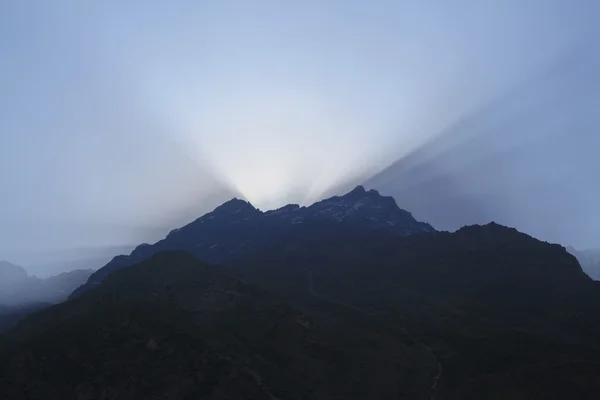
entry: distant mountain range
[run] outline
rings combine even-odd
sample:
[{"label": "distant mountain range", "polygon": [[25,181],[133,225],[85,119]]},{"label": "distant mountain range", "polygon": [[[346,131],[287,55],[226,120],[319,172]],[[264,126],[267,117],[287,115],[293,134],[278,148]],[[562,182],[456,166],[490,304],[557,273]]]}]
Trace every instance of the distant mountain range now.
[{"label": "distant mountain range", "polygon": [[16,323],[20,317],[38,309],[66,300],[71,292],[87,280],[94,270],[76,270],[43,279],[28,275],[25,269],[3,260],[0,264],[0,332]]},{"label": "distant mountain range", "polygon": [[429,224],[417,221],[409,212],[400,209],[392,197],[384,197],[374,190],[366,191],[361,185],[342,196],[335,196],[316,203],[308,207],[300,207],[296,205],[289,205],[264,213],[245,201],[234,198],[182,228],[171,231],[166,238],[152,245],[148,244],[139,245],[129,256],[122,255],[116,257],[105,266],[92,274],[86,284],[76,290],[72,296],[76,296],[100,284],[111,272],[144,260],[159,251],[172,250],[181,250],[189,252],[201,260],[213,264],[219,264],[274,245],[293,232],[303,230],[306,225],[321,224],[325,228],[348,232],[353,231],[386,232],[400,236],[427,233],[436,231]]},{"label": "distant mountain range", "polygon": [[0,304],[7,306],[13,306],[31,303],[55,303],[66,300],[69,294],[83,282],[85,282],[94,271],[90,269],[80,269],[62,273],[57,275],[42,279],[35,276],[29,276],[25,269],[5,261],[0,262]]},{"label": "distant mountain range", "polygon": [[26,271],[21,267],[15,265],[6,261],[0,261],[0,285],[6,286],[21,282],[28,279],[28,275]]},{"label": "distant mountain range", "polygon": [[592,279],[596,280],[600,280],[600,249],[577,250],[571,246],[567,246],[567,250],[577,258],[583,269]]},{"label": "distant mountain range", "polygon": [[15,258],[24,260],[21,264],[31,275],[35,275],[41,277],[47,277],[57,275],[64,272],[80,269],[97,269],[103,266],[112,259],[115,255],[132,252],[136,245],[109,245],[107,246],[70,248],[52,251],[34,251],[24,254],[15,254]]}]

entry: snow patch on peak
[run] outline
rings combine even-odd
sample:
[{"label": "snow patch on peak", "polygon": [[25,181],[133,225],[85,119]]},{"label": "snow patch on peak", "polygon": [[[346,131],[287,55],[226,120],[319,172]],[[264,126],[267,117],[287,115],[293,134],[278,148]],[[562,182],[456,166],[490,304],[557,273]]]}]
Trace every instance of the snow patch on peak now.
[{"label": "snow patch on peak", "polygon": [[289,204],[274,210],[267,211],[265,214],[268,215],[279,215],[289,213],[300,209],[300,206],[297,204]]},{"label": "snow patch on peak", "polygon": [[252,204],[247,201],[235,197],[230,200],[226,202],[215,208],[213,212],[217,211],[226,210],[230,210],[234,211],[239,209],[241,211],[245,209],[249,209],[256,210],[256,209]]},{"label": "snow patch on peak", "polygon": [[[181,230],[181,228],[178,228],[171,230],[168,235],[170,236],[171,235],[175,234]],[[140,247],[139,245],[138,247]]]}]

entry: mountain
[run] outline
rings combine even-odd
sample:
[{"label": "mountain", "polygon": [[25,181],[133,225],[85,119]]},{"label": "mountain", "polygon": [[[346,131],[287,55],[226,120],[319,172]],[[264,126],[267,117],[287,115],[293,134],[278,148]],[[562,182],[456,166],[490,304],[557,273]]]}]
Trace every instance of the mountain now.
[{"label": "mountain", "polygon": [[107,245],[109,246],[87,247],[79,247],[63,249],[51,251],[31,251],[26,254],[15,254],[24,260],[25,267],[30,274],[47,277],[60,274],[65,271],[69,271],[91,269],[97,269],[103,266],[111,260],[115,255],[132,252],[136,245]]},{"label": "mountain", "polygon": [[401,237],[386,231],[335,229],[326,221],[305,222],[275,245],[211,267],[182,252],[160,252],[135,265],[112,273],[100,285],[71,300],[28,317],[0,341],[0,392],[11,398],[132,398],[305,399],[380,398],[433,399],[596,399],[599,388],[600,285],[585,274],[576,259],[561,246],[540,241],[518,231],[494,223],[465,227],[453,233],[439,232]]},{"label": "mountain", "polygon": [[248,202],[235,198],[221,205],[211,212],[181,228],[171,231],[166,238],[152,245],[144,244],[138,246],[129,256],[119,255],[89,277],[88,282],[73,293],[74,297],[98,285],[112,272],[144,260],[159,251],[176,250],[185,250],[201,260],[215,265],[273,246],[292,233],[304,229],[303,225],[324,225],[339,232],[356,230],[363,231],[384,232],[401,236],[423,233],[434,232],[433,228],[428,224],[416,221],[410,213],[399,208],[393,198],[381,196],[376,190],[366,191],[363,186],[358,186],[353,190],[342,196],[335,196],[306,207],[295,205],[288,205],[279,209],[265,212],[258,210]]},{"label": "mountain", "polygon": [[288,305],[279,297],[230,277],[219,268],[203,264],[187,253],[166,252],[154,255],[140,264],[113,273],[98,287],[74,299],[28,317],[0,343],[0,393],[11,399],[165,399],[368,399],[431,399],[438,367],[431,351],[400,332],[371,327],[367,320],[359,324],[342,316],[327,318],[309,314]]},{"label": "mountain", "polygon": [[45,286],[49,288],[56,293],[59,298],[59,301],[65,300],[72,291],[88,279],[94,271],[91,269],[79,269],[61,273],[60,274],[41,280]]},{"label": "mountain", "polygon": [[93,271],[91,270],[77,270],[63,273],[58,275],[43,279],[28,275],[26,271],[21,267],[16,266],[7,262],[2,262],[0,266],[0,304],[7,306],[17,306],[30,303],[46,302],[47,303],[54,303],[66,300],[69,294],[89,278]]},{"label": "mountain", "polygon": [[14,305],[9,306],[0,304],[0,334],[14,327],[26,316],[49,307],[53,304],[43,302],[33,303],[29,302],[24,304]]},{"label": "mountain", "polygon": [[6,261],[0,261],[0,288],[6,286],[26,280],[28,276],[27,272],[21,267],[10,263]]},{"label": "mountain", "polygon": [[[597,339],[600,334],[600,286],[585,275],[576,259],[561,246],[542,242],[515,230],[492,223],[487,225],[465,227],[454,233],[442,232],[404,237],[368,234],[342,237],[316,238],[307,231],[290,238],[276,248],[225,264],[223,268],[245,280],[281,294],[296,304],[320,313],[329,305],[333,314],[344,312],[371,318],[373,325],[402,327],[416,341],[425,344],[433,350],[442,368],[436,399],[531,399],[596,398],[600,385],[596,377],[600,370],[600,345]],[[315,307],[315,298],[322,302]]]},{"label": "mountain", "polygon": [[42,279],[28,275],[24,268],[5,262],[0,262],[0,332],[11,327],[21,318],[30,313],[67,299],[70,293],[87,280],[93,271],[89,270],[77,270]]},{"label": "mountain", "polygon": [[571,246],[567,246],[567,250],[577,258],[581,265],[583,269],[592,279],[596,280],[600,280],[600,249],[581,250],[577,250]]}]

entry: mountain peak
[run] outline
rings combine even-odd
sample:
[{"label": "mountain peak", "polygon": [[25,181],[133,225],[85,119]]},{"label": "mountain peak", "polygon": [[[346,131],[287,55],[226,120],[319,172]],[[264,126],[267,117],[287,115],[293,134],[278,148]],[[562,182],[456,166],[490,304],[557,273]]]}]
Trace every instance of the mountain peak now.
[{"label": "mountain peak", "polygon": [[216,207],[214,211],[240,209],[240,210],[247,209],[256,210],[256,208],[249,202],[245,200],[239,199],[235,197],[230,200],[224,203],[217,207]]},{"label": "mountain peak", "polygon": [[347,194],[355,193],[359,193],[363,194],[366,193],[365,187],[361,185],[357,185],[352,191]]},{"label": "mountain peak", "polygon": [[24,268],[18,266],[6,261],[0,261],[0,283],[8,283],[12,282],[16,280],[24,280],[28,278],[28,275]]},{"label": "mountain peak", "polygon": [[166,238],[152,245],[146,246],[139,246],[128,256],[115,257],[109,264],[95,272],[90,278],[88,283],[73,293],[74,297],[88,289],[96,286],[113,271],[133,264],[149,257],[159,251],[168,250],[181,250],[189,252],[205,262],[218,264],[277,243],[286,235],[290,235],[297,230],[299,225],[329,225],[334,231],[342,232],[348,228],[358,230],[386,232],[401,236],[431,232],[435,231],[431,225],[417,221],[408,211],[400,209],[392,197],[380,195],[377,191],[371,190],[367,191],[360,185],[345,195],[332,197],[322,200],[307,207],[301,207],[296,204],[289,204],[278,209],[263,212],[244,200],[234,198],[224,203],[213,210],[185,226],[171,231]]},{"label": "mountain peak", "polygon": [[428,224],[419,222],[408,212],[399,208],[394,199],[388,196],[383,196],[375,190],[366,191],[363,185],[358,185],[351,191],[343,195],[325,199],[306,208],[307,213],[315,218],[332,220],[339,222],[350,223],[365,229],[385,230],[394,232],[402,236],[418,233],[433,232],[434,228]]},{"label": "mountain peak", "polygon": [[475,240],[487,240],[491,238],[498,238],[503,237],[508,239],[511,238],[524,238],[533,240],[532,237],[524,233],[520,232],[515,228],[502,225],[494,221],[481,225],[477,224],[464,226],[457,230],[456,233]]},{"label": "mountain peak", "polygon": [[233,204],[243,204],[250,205],[252,204],[243,199],[240,199],[236,197],[233,197],[233,198],[223,203],[222,205]]},{"label": "mountain peak", "polygon": [[391,197],[386,196],[382,196],[378,191],[374,189],[366,190],[363,185],[357,185],[353,190],[339,197],[344,198],[351,198],[356,199],[354,198],[377,199],[388,199],[394,201]]}]

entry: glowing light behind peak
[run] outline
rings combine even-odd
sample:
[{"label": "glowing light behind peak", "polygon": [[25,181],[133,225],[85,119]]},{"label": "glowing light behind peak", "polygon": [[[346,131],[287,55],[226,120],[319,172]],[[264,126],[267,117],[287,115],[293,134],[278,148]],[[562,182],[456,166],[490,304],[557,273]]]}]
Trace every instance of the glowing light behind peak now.
[{"label": "glowing light behind peak", "polygon": [[[152,241],[162,235],[143,236],[146,227],[163,229],[163,233],[198,216],[231,197],[242,196],[263,210],[290,202],[309,204],[358,176],[365,178],[394,160],[401,159],[437,134],[464,130],[463,119],[471,117],[472,137],[493,147],[524,147],[519,143],[507,143],[506,130],[515,135],[531,132],[534,120],[521,125],[500,124],[496,112],[480,114],[479,110],[513,90],[562,58],[583,69],[567,80],[564,71],[543,83],[544,91],[534,90],[530,102],[557,100],[553,106],[526,113],[523,101],[511,105],[511,110],[543,122],[537,134],[546,138],[548,124],[557,129],[556,119],[564,120],[562,130],[578,137],[579,146],[597,130],[597,56],[599,2],[592,0],[509,0],[489,2],[470,0],[278,1],[115,1],[89,2],[57,0],[50,2],[3,2],[0,13],[0,173],[4,194],[0,217],[0,258],[11,258],[6,251],[43,245],[52,248]],[[451,193],[483,181],[483,192],[495,185],[516,204],[523,203],[522,188],[511,186],[524,171],[538,171],[533,178],[544,181],[547,160],[565,160],[571,171],[598,170],[594,156],[572,156],[567,163],[562,144],[542,158],[527,154],[522,168],[495,168],[489,176],[476,173],[447,190]],[[597,186],[579,181],[577,194],[556,203],[550,215],[564,215],[562,220],[540,216],[530,224],[543,228],[551,220],[560,232],[577,210],[581,221],[571,232],[573,245],[598,238]],[[447,155],[439,171],[452,172],[489,154],[471,150]],[[392,187],[403,187],[419,177],[436,178],[417,164],[407,172],[412,178],[387,173],[382,180]],[[576,181],[573,172],[552,187],[565,194]],[[589,138],[586,150],[598,148]],[[419,195],[414,203],[428,206]],[[566,95],[559,94],[564,88],[574,88]],[[574,198],[587,202],[576,206]],[[435,189],[440,181],[430,178]]]},{"label": "glowing light behind peak", "polygon": [[186,125],[188,141],[197,148],[199,158],[207,162],[248,200],[261,209],[275,208],[290,202],[306,204],[317,200],[325,191],[351,176],[355,168],[364,168],[366,158],[377,154],[379,145],[369,141],[368,124],[359,114],[335,108],[333,103],[320,93],[302,88],[283,90],[266,86],[251,89],[237,88],[228,95],[213,100],[209,107],[199,109]]}]

